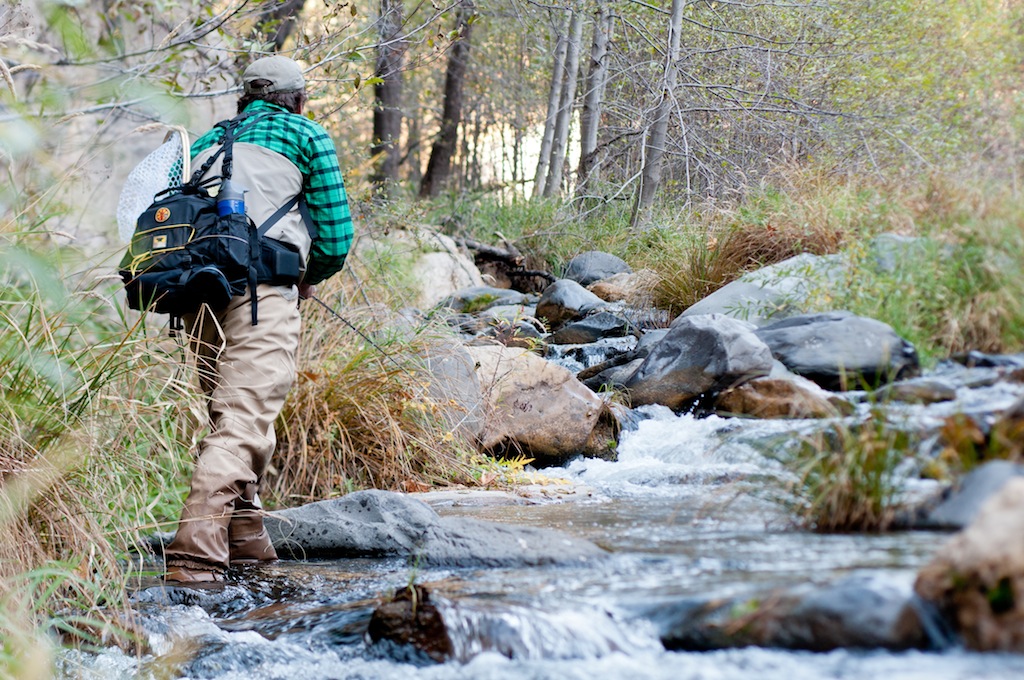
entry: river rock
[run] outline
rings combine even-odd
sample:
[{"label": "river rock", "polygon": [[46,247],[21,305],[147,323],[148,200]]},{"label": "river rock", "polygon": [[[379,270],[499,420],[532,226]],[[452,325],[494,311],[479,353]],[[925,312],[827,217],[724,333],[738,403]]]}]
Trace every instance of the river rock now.
[{"label": "river rock", "polygon": [[481,381],[486,411],[485,428],[481,440],[483,449],[500,453],[520,453],[533,457],[536,465],[551,465],[560,464],[578,455],[604,457],[614,457],[618,432],[615,420],[604,401],[581,383],[565,368],[551,363],[525,350],[500,346],[473,346],[468,349],[478,365],[477,372]]},{"label": "river rock", "polygon": [[840,415],[840,407],[830,399],[832,395],[811,381],[796,375],[784,378],[769,376],[754,379],[737,387],[725,390],[718,397],[716,403],[717,410],[729,415],[744,415],[759,418],[825,418]]},{"label": "river rock", "polygon": [[983,506],[975,519],[967,528],[953,536],[918,574],[915,590],[924,599],[935,604],[962,637],[966,646],[974,650],[1024,652],[1024,521],[1024,478],[1015,477],[1006,482],[1002,489]]},{"label": "river rock", "polygon": [[633,272],[628,264],[619,257],[600,251],[587,251],[572,258],[567,265],[563,277],[575,281],[583,286],[587,286],[597,281],[608,278],[617,274]]},{"label": "river rock", "polygon": [[409,271],[409,280],[415,282],[416,290],[413,303],[423,309],[430,308],[449,297],[456,291],[467,288],[484,286],[482,275],[471,258],[460,250],[453,239],[428,227],[415,229],[390,231],[387,237],[388,243],[365,247],[388,248],[398,255],[411,257],[412,261]]},{"label": "river rock", "polygon": [[660,628],[662,641],[667,649],[701,651],[748,646],[774,647],[822,652],[842,648],[886,649],[899,650],[928,647],[929,642],[912,599],[911,579],[887,575],[855,574],[830,584],[820,585],[809,584],[738,599],[693,601],[659,606],[650,616]]},{"label": "river rock", "polygon": [[605,306],[605,302],[576,282],[568,279],[560,279],[550,285],[544,290],[536,307],[537,316],[547,322],[552,329],[557,329],[567,322],[581,318],[591,312],[600,310]]},{"label": "river rock", "polygon": [[918,527],[938,529],[962,529],[968,526],[978,515],[983,505],[1000,491],[1008,481],[1017,477],[1024,477],[1024,465],[1002,460],[987,461],[965,475],[924,518],[917,523]]},{"label": "river rock", "polygon": [[820,256],[808,253],[803,253],[783,261],[743,275],[702,299],[684,311],[682,316],[694,316],[708,314],[724,314],[761,326],[798,312],[805,301],[814,290],[831,288],[845,270],[845,260],[839,256],[833,255]]},{"label": "river rock", "polygon": [[457,312],[476,313],[501,305],[526,305],[529,301],[529,297],[523,293],[509,289],[499,288],[488,286],[478,286],[459,290],[442,300],[438,306],[449,308]]},{"label": "river rock", "polygon": [[633,332],[637,332],[629,321],[609,312],[598,312],[578,321],[572,322],[565,325],[546,339],[549,344],[585,344],[592,343],[604,338],[625,336]]},{"label": "river rock", "polygon": [[949,382],[939,378],[927,377],[919,377],[901,381],[885,386],[874,392],[873,399],[880,404],[891,401],[915,404],[930,404],[951,401],[955,400],[957,395],[955,387]]},{"label": "river rock", "polygon": [[653,271],[643,270],[639,272],[620,273],[587,285],[586,288],[602,299],[608,302],[623,302],[638,306],[650,304],[651,292],[657,283],[658,277]]},{"label": "river rock", "polygon": [[773,360],[768,348],[753,332],[751,325],[723,315],[679,316],[663,338],[655,345],[633,375],[624,382],[633,405],[661,404],[676,410],[681,409],[703,395],[710,395],[760,376],[768,375],[772,368]]},{"label": "river rock", "polygon": [[484,423],[484,405],[479,378],[476,373],[474,360],[464,346],[456,339],[442,336],[428,341],[422,354],[423,364],[422,377],[427,389],[427,395],[434,407],[432,411],[454,434],[467,442],[476,442],[483,433]]},{"label": "river rock", "polygon": [[582,562],[602,556],[604,552],[592,543],[554,530],[495,523],[460,517],[440,517],[425,503],[403,494],[369,489],[338,498],[269,513],[264,524],[279,555],[301,559],[322,558],[405,556],[425,566],[477,567],[509,567]]},{"label": "river rock", "polygon": [[857,389],[864,383],[873,386],[914,375],[919,367],[916,351],[910,343],[897,335],[890,326],[877,320],[856,316],[846,311],[832,312],[794,316],[759,328],[755,334],[771,348],[771,353],[792,372],[810,379],[826,389],[835,390]]}]

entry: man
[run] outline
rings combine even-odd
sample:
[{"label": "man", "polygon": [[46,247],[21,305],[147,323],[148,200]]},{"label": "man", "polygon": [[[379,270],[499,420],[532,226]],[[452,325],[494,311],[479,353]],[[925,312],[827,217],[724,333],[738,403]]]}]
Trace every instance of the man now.
[{"label": "man", "polygon": [[[257,490],[276,444],[273,426],[296,375],[296,355],[300,330],[298,298],[312,296],[313,286],[342,269],[352,238],[352,224],[345,190],[333,142],[322,127],[301,115],[306,99],[304,76],[299,66],[287,57],[273,56],[255,60],[243,73],[244,93],[238,103],[238,112],[249,114],[240,124],[235,138],[232,184],[245,189],[246,213],[258,226],[301,191],[314,229],[309,230],[297,205],[277,221],[265,236],[297,252],[307,265],[301,280],[257,284],[258,324],[252,325],[250,290],[233,298],[224,309],[210,310],[207,306],[184,320],[200,372],[200,384],[209,398],[210,432],[203,441],[175,538],[165,549],[166,581],[174,583],[221,582],[229,565],[273,561],[277,556],[263,526]],[[224,130],[215,128],[194,142],[191,151],[196,167],[219,148]],[[219,160],[208,174],[219,175]]]}]

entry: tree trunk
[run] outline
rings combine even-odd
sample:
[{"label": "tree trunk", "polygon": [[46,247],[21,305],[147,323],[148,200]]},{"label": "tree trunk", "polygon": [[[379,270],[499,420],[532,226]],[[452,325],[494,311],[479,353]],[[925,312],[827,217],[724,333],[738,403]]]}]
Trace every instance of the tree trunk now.
[{"label": "tree trunk", "polygon": [[375,170],[371,180],[378,192],[386,198],[392,185],[397,184],[400,159],[399,139],[401,134],[402,116],[402,69],[407,42],[400,36],[404,19],[402,0],[381,0],[381,7],[378,31],[379,41],[375,75],[381,81],[374,85],[375,100],[373,115],[373,141],[370,155],[375,158]]},{"label": "tree trunk", "polygon": [[470,39],[472,24],[468,21],[475,11],[473,0],[461,0],[456,15],[456,24],[460,34],[450,49],[446,75],[444,99],[441,126],[437,139],[433,145],[420,190],[420,197],[437,196],[447,184],[451,171],[451,163],[458,140],[458,128],[461,121],[461,113],[463,88],[470,49]]},{"label": "tree trunk", "polygon": [[669,43],[666,57],[661,97],[653,117],[645,148],[645,164],[642,172],[640,190],[632,221],[634,227],[646,220],[646,215],[652,205],[661,179],[663,160],[667,139],[668,122],[674,99],[674,94],[678,76],[678,62],[680,51],[680,38],[684,0],[673,0],[670,14]]},{"label": "tree trunk", "polygon": [[559,33],[554,56],[552,70],[552,76],[542,141],[534,182],[533,196],[536,198],[544,195],[550,157],[553,144],[556,121],[564,80],[565,71],[564,66],[568,48],[568,39],[564,30]]},{"label": "tree trunk", "polygon": [[570,24],[568,47],[565,64],[565,73],[553,138],[553,142],[544,192],[545,197],[557,196],[560,192],[571,124],[571,117],[575,101],[584,18],[583,12],[576,8],[573,12]]},{"label": "tree trunk", "polygon": [[294,30],[297,19],[304,7],[305,0],[283,0],[271,9],[267,10],[265,15],[258,23],[258,32],[268,37],[272,43],[275,52],[280,51]]},{"label": "tree trunk", "polygon": [[606,9],[604,0],[598,0],[583,107],[581,115],[581,153],[577,173],[576,197],[580,199],[586,192],[591,179],[598,179],[601,161],[597,158],[598,136],[604,94],[608,78],[608,60],[607,55],[612,29],[612,14]]}]

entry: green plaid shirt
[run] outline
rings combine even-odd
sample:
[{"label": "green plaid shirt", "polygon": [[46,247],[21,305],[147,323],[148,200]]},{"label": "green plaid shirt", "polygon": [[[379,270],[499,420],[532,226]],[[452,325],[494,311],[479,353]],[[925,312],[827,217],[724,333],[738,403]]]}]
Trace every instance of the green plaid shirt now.
[{"label": "green plaid shirt", "polygon": [[[353,237],[353,227],[346,192],[333,141],[320,125],[301,115],[291,114],[284,108],[258,99],[247,106],[245,113],[264,111],[282,112],[289,115],[268,116],[250,123],[243,122],[236,141],[261,146],[283,155],[299,169],[303,177],[303,193],[318,234],[312,245],[304,281],[312,286],[319,283],[343,268]],[[206,149],[220,143],[223,133],[221,128],[215,127],[195,141],[191,147],[191,154],[193,158]]]}]

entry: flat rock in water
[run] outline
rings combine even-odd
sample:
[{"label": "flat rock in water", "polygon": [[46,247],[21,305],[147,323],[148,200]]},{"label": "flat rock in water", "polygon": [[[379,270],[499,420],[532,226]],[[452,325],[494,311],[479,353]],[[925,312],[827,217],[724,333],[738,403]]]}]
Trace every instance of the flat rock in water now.
[{"label": "flat rock in water", "polygon": [[912,577],[902,578],[886,575],[860,574],[846,577],[831,584],[802,586],[759,594],[753,597],[724,600],[684,601],[672,604],[659,604],[649,615],[661,629],[662,642],[667,649],[701,651],[748,646],[824,651],[845,648],[905,650],[930,646],[913,601]]},{"label": "flat rock in water", "polygon": [[264,521],[279,555],[299,558],[326,558],[403,556],[417,559],[423,566],[486,567],[531,566],[583,562],[603,556],[604,551],[590,542],[553,530],[494,523],[462,518],[441,518],[425,503],[401,494],[383,491],[370,490],[273,513]]},{"label": "flat rock in water", "polygon": [[514,290],[487,286],[477,286],[459,290],[440,302],[439,306],[450,308],[458,312],[479,312],[498,305],[520,305],[527,304],[529,299],[527,295]]}]

